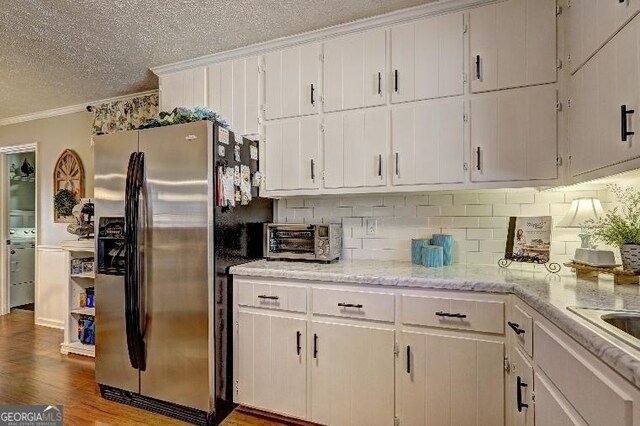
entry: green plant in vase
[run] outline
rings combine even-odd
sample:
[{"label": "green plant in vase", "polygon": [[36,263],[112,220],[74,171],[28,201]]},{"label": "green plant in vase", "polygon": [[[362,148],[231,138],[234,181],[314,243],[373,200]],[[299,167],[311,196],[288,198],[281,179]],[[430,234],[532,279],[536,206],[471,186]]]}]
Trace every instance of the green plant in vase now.
[{"label": "green plant in vase", "polygon": [[592,239],[620,249],[624,269],[629,271],[640,272],[640,192],[632,188],[624,188],[613,184],[608,186],[619,204],[606,212],[604,216],[596,220],[589,220],[586,225],[592,230]]}]

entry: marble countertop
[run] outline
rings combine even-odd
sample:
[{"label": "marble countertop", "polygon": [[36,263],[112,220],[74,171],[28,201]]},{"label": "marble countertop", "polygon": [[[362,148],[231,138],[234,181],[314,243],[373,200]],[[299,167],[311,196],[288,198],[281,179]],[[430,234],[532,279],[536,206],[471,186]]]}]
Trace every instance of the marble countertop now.
[{"label": "marble countertop", "polygon": [[616,309],[640,310],[640,286],[634,285],[614,286],[612,279],[605,276],[597,282],[580,280],[566,267],[558,274],[550,274],[542,268],[533,269],[528,265],[513,264],[508,270],[489,265],[455,265],[442,268],[428,268],[408,262],[388,261],[345,260],[329,264],[272,261],[260,260],[231,268],[231,273],[237,275],[358,284],[473,291],[515,294],[520,298],[631,382],[640,388],[640,352],[631,350],[627,346],[596,326],[588,322],[566,308],[570,306]]}]

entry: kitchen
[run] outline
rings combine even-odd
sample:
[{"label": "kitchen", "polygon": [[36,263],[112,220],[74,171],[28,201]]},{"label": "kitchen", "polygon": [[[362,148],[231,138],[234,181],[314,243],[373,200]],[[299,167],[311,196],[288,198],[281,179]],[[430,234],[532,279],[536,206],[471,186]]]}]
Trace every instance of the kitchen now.
[{"label": "kitchen", "polygon": [[[638,184],[640,164],[634,133],[640,111],[640,1],[600,2],[581,0],[446,0],[438,1],[350,2],[311,21],[320,6],[290,1],[268,12],[266,5],[223,2],[229,10],[216,10],[221,28],[194,29],[193,40],[216,33],[219,44],[189,46],[180,54],[149,55],[138,65],[149,79],[137,89],[112,94],[92,84],[82,96],[57,104],[37,91],[28,93],[36,106],[1,106],[0,145],[12,147],[37,142],[35,312],[4,315],[4,322],[24,317],[36,333],[64,331],[63,346],[49,345],[59,370],[75,364],[89,384],[85,393],[70,390],[51,400],[29,397],[13,385],[0,403],[59,404],[70,422],[173,424],[174,419],[195,423],[406,425],[640,424],[640,336],[634,328],[640,309],[638,290]],[[52,211],[52,161],[65,149],[74,149],[85,170],[85,195],[95,207],[95,238],[78,241]],[[227,17],[239,15],[269,32],[232,32]],[[95,324],[95,345],[73,336],[78,319]],[[184,22],[197,21],[215,6],[176,11]],[[96,17],[92,9],[66,10],[51,8],[49,16]],[[104,416],[81,413],[70,394],[104,410]],[[117,5],[109,13],[135,16],[135,6]],[[175,44],[188,30],[171,27]],[[90,269],[68,273],[73,260]],[[13,16],[27,17],[15,6]]]}]

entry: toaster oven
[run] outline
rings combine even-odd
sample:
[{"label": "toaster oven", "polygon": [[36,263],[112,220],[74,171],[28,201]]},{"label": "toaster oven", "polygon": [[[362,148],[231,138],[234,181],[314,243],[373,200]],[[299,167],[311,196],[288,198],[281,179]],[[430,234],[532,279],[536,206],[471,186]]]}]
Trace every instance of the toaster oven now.
[{"label": "toaster oven", "polygon": [[275,260],[281,259],[330,262],[339,258],[342,247],[342,228],[340,224],[320,224],[316,225],[300,224],[264,224],[264,251],[266,259]]}]

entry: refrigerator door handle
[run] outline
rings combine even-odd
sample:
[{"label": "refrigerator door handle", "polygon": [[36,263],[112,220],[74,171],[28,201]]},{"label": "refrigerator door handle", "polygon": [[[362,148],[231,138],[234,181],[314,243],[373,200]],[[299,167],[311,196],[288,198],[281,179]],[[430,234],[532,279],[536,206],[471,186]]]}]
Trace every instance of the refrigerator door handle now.
[{"label": "refrigerator door handle", "polygon": [[125,192],[125,257],[126,261],[125,270],[125,314],[127,345],[131,367],[144,371],[146,367],[145,348],[141,329],[140,292],[140,269],[138,235],[138,226],[140,195],[144,180],[144,153],[136,152],[130,155]]}]

